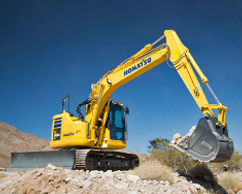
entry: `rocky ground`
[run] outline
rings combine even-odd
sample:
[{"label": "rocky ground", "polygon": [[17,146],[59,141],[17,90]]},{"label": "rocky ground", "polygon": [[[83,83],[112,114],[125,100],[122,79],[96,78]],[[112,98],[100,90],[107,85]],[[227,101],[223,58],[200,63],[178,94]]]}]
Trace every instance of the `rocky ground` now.
[{"label": "rocky ground", "polygon": [[[227,192],[215,181],[213,176],[208,176],[197,179],[185,176],[182,176],[175,172],[172,172],[173,179],[172,182],[164,181],[146,180],[142,180],[139,176],[135,175],[135,171],[118,171],[114,172],[110,171],[99,171],[68,170],[56,167],[49,164],[46,168],[41,168],[25,172],[8,172],[4,171],[9,166],[11,159],[11,152],[20,152],[33,151],[50,150],[49,141],[44,139],[39,138],[33,135],[24,133],[19,131],[14,127],[0,121],[0,130],[1,134],[0,141],[0,194],[28,194],[41,193],[41,194],[68,193],[72,194],[79,193],[83,193],[128,194],[134,194],[143,193],[147,194],[152,193],[178,193],[176,194],[185,193],[191,194],[200,193],[217,193],[222,194]],[[239,178],[242,183],[242,173],[238,173]],[[155,171],[158,171],[156,166]]]},{"label": "rocky ground", "polygon": [[0,193],[5,194],[9,194],[13,193],[22,194],[38,193],[45,194],[69,193],[73,194],[78,193],[106,193],[119,194],[158,193],[178,193],[176,194],[185,193],[191,194],[198,193],[210,193],[210,191],[217,193],[226,193],[226,191],[218,185],[211,187],[206,183],[192,181],[174,172],[174,180],[172,185],[167,181],[141,180],[139,176],[135,175],[133,171],[114,171],[116,172],[108,171],[104,172],[100,171],[68,170],[49,165],[45,168],[37,169],[25,172],[0,172]]}]

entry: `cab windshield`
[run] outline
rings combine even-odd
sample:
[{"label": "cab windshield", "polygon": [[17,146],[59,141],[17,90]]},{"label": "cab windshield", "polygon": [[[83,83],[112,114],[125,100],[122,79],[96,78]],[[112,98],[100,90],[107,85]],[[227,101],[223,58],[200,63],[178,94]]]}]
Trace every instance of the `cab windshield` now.
[{"label": "cab windshield", "polygon": [[108,129],[110,130],[110,139],[117,140],[124,140],[124,135],[125,127],[123,114],[123,110],[121,106],[120,105],[110,104],[109,119]]}]

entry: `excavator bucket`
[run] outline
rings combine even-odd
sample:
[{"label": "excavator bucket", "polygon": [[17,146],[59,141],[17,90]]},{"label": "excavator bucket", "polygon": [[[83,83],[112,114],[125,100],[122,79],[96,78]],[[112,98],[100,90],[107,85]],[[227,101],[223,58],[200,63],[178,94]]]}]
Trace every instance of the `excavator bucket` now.
[{"label": "excavator bucket", "polygon": [[76,151],[74,150],[67,150],[65,151],[53,151],[33,152],[32,152],[11,153],[12,159],[12,161],[7,171],[25,171],[32,170],[36,168],[42,168],[46,167],[49,163],[53,165],[58,167],[62,167],[66,169],[74,169],[75,163]]},{"label": "excavator bucket", "polygon": [[184,153],[201,162],[224,162],[230,159],[233,152],[233,142],[231,138],[229,138],[228,134],[227,125],[223,129],[221,123],[217,119],[212,117],[208,114],[206,114],[205,117],[200,119],[194,131],[192,130],[185,136],[183,138],[179,139],[174,143],[174,139],[170,145],[170,146],[174,147],[180,151]]}]

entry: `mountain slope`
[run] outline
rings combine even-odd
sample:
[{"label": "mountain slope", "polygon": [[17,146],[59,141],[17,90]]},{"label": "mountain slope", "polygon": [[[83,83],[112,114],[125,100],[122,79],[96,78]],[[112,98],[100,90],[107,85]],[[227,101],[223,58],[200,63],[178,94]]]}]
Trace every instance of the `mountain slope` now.
[{"label": "mountain slope", "polygon": [[3,122],[0,122],[0,151],[0,167],[6,168],[10,165],[11,159],[11,152],[17,152],[36,151],[51,150],[50,145],[50,141],[42,138],[40,138],[34,135],[25,133],[18,130],[14,127]]}]

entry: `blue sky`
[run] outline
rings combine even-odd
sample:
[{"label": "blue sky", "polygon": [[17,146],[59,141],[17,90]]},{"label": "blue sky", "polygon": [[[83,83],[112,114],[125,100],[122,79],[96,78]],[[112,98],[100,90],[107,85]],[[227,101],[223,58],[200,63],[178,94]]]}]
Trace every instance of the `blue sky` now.
[{"label": "blue sky", "polygon": [[[115,67],[149,43],[154,42],[167,29],[174,29],[177,33],[209,80],[210,85],[223,105],[228,107],[226,122],[227,122],[230,136],[234,141],[235,149],[242,152],[242,128],[241,124],[242,96],[241,57],[242,33],[242,0],[229,1],[193,0],[184,1],[176,0],[165,1],[157,0],[102,0],[81,1],[77,0],[59,0],[41,1],[37,0],[25,1],[1,0],[0,5],[0,105],[0,120],[14,126],[19,130],[28,133],[50,140],[52,117],[61,111],[61,99],[70,92],[79,104],[87,98],[91,90],[90,86],[101,78],[103,74]],[[176,132],[185,135],[191,127],[197,124],[199,118],[203,116],[184,84],[175,70],[162,63],[162,64],[123,86],[113,93],[112,98],[130,107],[130,114],[128,118],[128,140],[127,149],[145,154],[150,140],[160,137],[171,139]],[[203,87],[210,103],[215,103],[204,86]],[[73,111],[76,105],[72,104]]]}]

